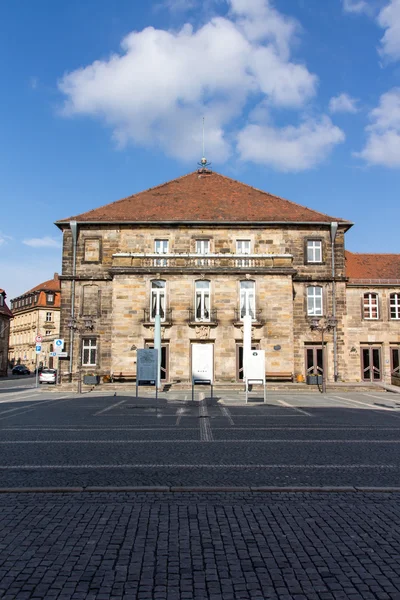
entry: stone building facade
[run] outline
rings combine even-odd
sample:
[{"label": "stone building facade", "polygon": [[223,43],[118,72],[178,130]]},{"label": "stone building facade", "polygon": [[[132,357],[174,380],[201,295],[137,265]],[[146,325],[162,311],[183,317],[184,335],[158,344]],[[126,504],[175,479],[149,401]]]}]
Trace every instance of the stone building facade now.
[{"label": "stone building facade", "polygon": [[[9,360],[11,364],[24,364],[31,370],[35,369],[36,364],[53,368],[57,368],[58,359],[51,357],[50,353],[54,351],[54,340],[59,337],[60,323],[60,295],[61,291],[58,273],[55,273],[53,279],[44,282],[12,300],[11,304],[14,317],[10,327]],[[42,338],[41,351],[37,356],[35,351],[36,343],[35,339],[39,334]]]},{"label": "stone building facade", "polygon": [[[62,296],[60,334],[65,341],[69,359],[62,361],[62,379],[77,377],[78,371],[106,376],[135,373],[137,349],[152,346],[154,338],[154,317],[157,306],[162,320],[162,380],[166,382],[190,382],[192,344],[212,344],[215,381],[219,383],[239,382],[242,378],[243,314],[250,311],[253,320],[252,345],[266,351],[266,379],[293,379],[321,373],[324,367],[327,380],[356,380],[360,373],[349,369],[346,327],[347,283],[345,260],[345,234],[352,225],[349,221],[325,215],[202,168],[181,178],[102,207],[55,223],[63,232]],[[337,328],[325,332],[323,353],[321,333],[311,328],[313,318],[323,319],[330,314],[337,318]]]},{"label": "stone building facade", "polygon": [[10,323],[13,316],[6,302],[6,294],[4,290],[0,288],[0,377],[7,376],[8,366],[8,357],[9,337]]}]

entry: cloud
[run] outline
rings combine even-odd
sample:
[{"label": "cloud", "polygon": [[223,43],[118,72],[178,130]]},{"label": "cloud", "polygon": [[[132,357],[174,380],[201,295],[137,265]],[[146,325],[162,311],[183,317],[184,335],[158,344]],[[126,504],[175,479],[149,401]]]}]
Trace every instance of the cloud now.
[{"label": "cloud", "polygon": [[345,135],[339,128],[333,125],[329,117],[324,116],[318,120],[307,119],[297,127],[291,126],[279,129],[272,126],[252,124],[247,126],[239,133],[238,146],[242,160],[248,160],[271,167],[283,172],[296,171],[303,171],[314,167],[321,163],[335,145],[344,141]]},{"label": "cloud", "polygon": [[358,100],[354,98],[345,93],[343,93],[335,97],[332,97],[329,103],[329,111],[332,113],[346,112],[349,113],[357,113],[358,109],[356,105]]},{"label": "cloud", "polygon": [[367,133],[367,141],[363,150],[355,155],[372,165],[378,165],[393,168],[400,168],[400,88],[394,88],[381,96],[379,106],[371,111],[369,115],[371,123],[366,129]]},{"label": "cloud", "polygon": [[4,234],[0,231],[0,246],[7,243],[8,241],[12,239],[12,237]]},{"label": "cloud", "polygon": [[61,242],[52,238],[48,236],[46,236],[42,238],[35,238],[27,239],[23,240],[23,244],[24,244],[31,247],[38,248],[47,247],[60,248],[61,246]]},{"label": "cloud", "polygon": [[345,12],[358,14],[363,13],[367,13],[370,11],[370,7],[366,0],[342,0],[343,4],[343,9]]},{"label": "cloud", "polygon": [[201,117],[206,116],[206,149],[209,157],[222,162],[228,159],[234,150],[232,141],[238,118],[246,123],[248,106],[264,102],[271,108],[301,109],[315,95],[318,79],[303,65],[291,59],[292,48],[300,29],[297,22],[279,13],[268,0],[228,0],[230,11],[227,17],[214,17],[196,30],[187,24],[178,31],[167,31],[150,27],[138,32],[132,32],[121,41],[121,52],[66,74],[59,82],[59,88],[65,98],[62,111],[63,116],[83,115],[97,118],[112,129],[113,138],[120,148],[132,143],[139,146],[157,147],[169,155],[185,160],[199,159],[201,145]]},{"label": "cloud", "polygon": [[381,40],[381,48],[378,50],[381,56],[390,60],[395,61],[400,59],[400,0],[389,0],[389,4],[381,10],[378,16],[378,24],[386,30]]}]

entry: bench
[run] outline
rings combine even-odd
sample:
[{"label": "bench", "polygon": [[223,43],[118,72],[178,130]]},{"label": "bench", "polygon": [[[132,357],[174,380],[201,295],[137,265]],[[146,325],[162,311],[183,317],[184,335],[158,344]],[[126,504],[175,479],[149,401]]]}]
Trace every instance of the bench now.
[{"label": "bench", "polygon": [[266,380],[290,380],[292,383],[294,379],[293,373],[289,372],[266,372]]},{"label": "bench", "polygon": [[111,375],[111,382],[117,381],[130,380],[136,380],[136,372],[125,372],[119,371],[121,372],[113,372]]}]

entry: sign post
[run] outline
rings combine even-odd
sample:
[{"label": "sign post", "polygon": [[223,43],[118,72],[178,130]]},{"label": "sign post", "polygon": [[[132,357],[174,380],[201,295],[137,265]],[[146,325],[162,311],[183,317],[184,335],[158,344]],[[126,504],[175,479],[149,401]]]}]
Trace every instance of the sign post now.
[{"label": "sign post", "polygon": [[[36,370],[35,368],[36,374],[36,387],[38,387],[38,356],[40,353],[42,348],[41,343],[40,344],[42,338],[40,336],[36,336],[35,340],[36,340],[35,352],[36,356]],[[40,342],[36,341],[39,339],[37,338],[40,338]]]},{"label": "sign post", "polygon": [[147,382],[148,385],[155,385],[156,389],[156,400],[158,397],[157,378],[158,360],[158,351],[155,349],[139,349],[137,352],[137,364],[136,387],[136,398],[138,398],[138,388],[141,382]]},{"label": "sign post", "polygon": [[155,317],[154,330],[154,348],[157,352],[157,369],[156,386],[158,390],[160,387],[161,373],[161,318],[158,312]]},{"label": "sign post", "polygon": [[264,404],[266,401],[266,394],[265,371],[265,350],[251,350],[248,356],[246,374],[246,404],[248,401],[248,388],[249,384],[259,384],[263,385],[263,398]]}]

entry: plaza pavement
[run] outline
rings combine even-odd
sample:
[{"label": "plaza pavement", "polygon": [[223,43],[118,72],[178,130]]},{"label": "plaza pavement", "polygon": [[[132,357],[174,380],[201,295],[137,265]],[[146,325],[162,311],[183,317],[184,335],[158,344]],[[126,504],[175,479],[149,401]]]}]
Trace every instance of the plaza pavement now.
[{"label": "plaza pavement", "polygon": [[400,397],[385,392],[363,392],[316,394],[269,393],[264,405],[256,391],[245,406],[243,392],[218,390],[217,398],[208,398],[208,389],[197,389],[193,404],[189,390],[162,394],[156,403],[152,391],[143,391],[137,401],[129,390],[109,397],[96,391],[79,396],[52,388],[43,390],[0,383],[0,598],[23,600],[54,598],[62,600],[106,599],[171,600],[277,599],[281,600],[400,599],[400,455]]}]

